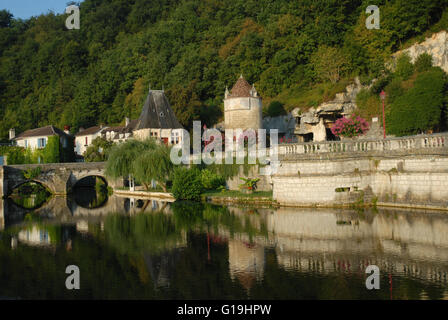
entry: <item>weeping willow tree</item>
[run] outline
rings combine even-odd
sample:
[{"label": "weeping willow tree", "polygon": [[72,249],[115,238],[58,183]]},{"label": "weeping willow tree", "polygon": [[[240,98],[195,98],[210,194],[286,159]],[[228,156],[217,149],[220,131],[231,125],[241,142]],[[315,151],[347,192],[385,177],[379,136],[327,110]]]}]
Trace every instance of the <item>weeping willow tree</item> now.
[{"label": "weeping willow tree", "polygon": [[157,143],[154,139],[150,139],[142,141],[132,139],[115,146],[110,150],[109,157],[106,163],[106,176],[116,179],[124,177],[128,177],[131,182],[135,179],[144,185],[149,191],[152,180],[156,181],[165,192],[167,191],[167,183],[174,169],[174,166],[170,158],[170,148],[162,144]]},{"label": "weeping willow tree", "polygon": [[145,140],[143,141],[131,139],[123,143],[113,146],[110,151],[109,157],[106,163],[106,167],[105,174],[109,177],[115,179],[129,177],[129,181],[133,181],[134,177],[134,162],[139,156],[147,153],[153,151],[156,147],[156,142],[152,139]]},{"label": "weeping willow tree", "polygon": [[149,186],[152,180],[156,181],[163,190],[165,192],[167,192],[167,182],[170,178],[174,169],[174,165],[170,158],[170,148],[162,144],[158,144],[152,151],[143,153],[134,160],[133,165],[133,169],[134,177],[144,185],[147,190],[149,190]]}]

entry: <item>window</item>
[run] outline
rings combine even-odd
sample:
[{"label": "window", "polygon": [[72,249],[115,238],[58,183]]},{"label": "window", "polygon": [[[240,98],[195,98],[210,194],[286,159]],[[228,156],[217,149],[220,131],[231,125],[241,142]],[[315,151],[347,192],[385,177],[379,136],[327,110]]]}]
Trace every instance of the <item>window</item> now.
[{"label": "window", "polygon": [[171,135],[171,143],[174,144],[179,144],[180,140],[180,137],[179,132],[172,132]]},{"label": "window", "polygon": [[26,140],[24,141],[25,147],[26,148],[28,148],[28,140]]},{"label": "window", "polygon": [[88,137],[85,137],[85,146],[88,146]]},{"label": "window", "polygon": [[46,138],[39,138],[38,141],[38,148],[45,148],[46,144]]}]

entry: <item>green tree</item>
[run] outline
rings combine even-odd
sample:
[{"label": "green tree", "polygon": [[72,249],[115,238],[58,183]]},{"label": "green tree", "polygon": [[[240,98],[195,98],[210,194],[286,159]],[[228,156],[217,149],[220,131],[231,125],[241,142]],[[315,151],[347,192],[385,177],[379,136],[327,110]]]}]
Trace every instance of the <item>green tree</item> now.
[{"label": "green tree", "polygon": [[133,165],[133,171],[135,179],[140,182],[149,190],[151,181],[154,180],[161,186],[164,192],[167,192],[167,181],[170,179],[174,169],[174,165],[170,158],[170,148],[163,144],[156,144],[151,151],[143,153],[134,160]]},{"label": "green tree", "polygon": [[412,64],[410,56],[407,54],[403,54],[398,57],[396,64],[396,67],[394,71],[394,74],[404,80],[407,80],[414,72],[414,65]]},{"label": "green tree", "polygon": [[333,83],[338,82],[346,70],[347,66],[347,60],[342,50],[338,48],[325,46],[320,46],[317,52],[312,58],[312,62],[315,70],[318,76],[322,80],[328,80]]},{"label": "green tree", "polygon": [[202,193],[203,189],[201,181],[201,172],[196,168],[189,169],[184,167],[179,167],[174,170],[172,190],[173,196],[178,200],[188,200],[199,201]]},{"label": "green tree", "polygon": [[447,77],[442,69],[433,67],[429,71],[419,74],[414,83],[414,87],[410,89],[401,96],[397,97],[390,106],[390,110],[387,119],[387,123],[386,127],[389,133],[400,136],[409,135],[426,132],[429,130],[439,130],[444,127],[443,118],[444,111],[446,110],[445,101],[445,97],[447,90]]},{"label": "green tree", "polygon": [[156,142],[152,139],[150,139],[143,141],[131,139],[123,143],[115,145],[110,150],[108,159],[106,163],[106,175],[114,179],[119,178],[124,178],[134,176],[135,172],[134,169],[134,161],[141,155],[145,153],[153,151],[155,148]]},{"label": "green tree", "polygon": [[107,160],[109,152],[113,145],[113,142],[112,142],[100,137],[98,137],[93,140],[91,145],[87,148],[83,156],[86,162],[102,162]]},{"label": "green tree", "polygon": [[60,147],[59,136],[55,135],[49,137],[46,145],[43,151],[43,159],[45,163],[59,163],[60,161],[61,152],[60,151]]}]

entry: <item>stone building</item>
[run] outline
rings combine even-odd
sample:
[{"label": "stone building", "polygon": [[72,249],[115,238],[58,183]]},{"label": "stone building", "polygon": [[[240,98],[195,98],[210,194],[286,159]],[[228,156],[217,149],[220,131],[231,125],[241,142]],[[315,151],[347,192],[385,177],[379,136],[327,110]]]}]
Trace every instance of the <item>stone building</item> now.
[{"label": "stone building", "polygon": [[151,137],[161,141],[166,144],[180,144],[185,139],[183,127],[179,122],[170,106],[169,102],[163,90],[152,90],[150,89],[142,110],[141,114],[132,133],[136,139],[145,139]]},{"label": "stone building", "polygon": [[253,84],[252,87],[244,78],[242,74],[233,87],[230,92],[226,87],[224,103],[224,119],[225,129],[252,129],[257,130],[263,128],[262,115],[262,101]]}]

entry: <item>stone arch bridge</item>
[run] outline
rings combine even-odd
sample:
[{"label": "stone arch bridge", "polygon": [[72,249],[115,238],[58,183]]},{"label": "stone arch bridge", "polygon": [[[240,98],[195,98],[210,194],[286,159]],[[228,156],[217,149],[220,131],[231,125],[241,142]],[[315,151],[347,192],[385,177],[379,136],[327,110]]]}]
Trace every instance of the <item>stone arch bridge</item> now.
[{"label": "stone arch bridge", "polygon": [[16,188],[29,180],[23,177],[23,173],[28,170],[39,167],[41,171],[39,175],[31,180],[39,183],[47,187],[55,195],[66,195],[70,193],[77,182],[85,178],[94,176],[102,178],[107,184],[113,187],[118,186],[116,182],[112,181],[106,177],[104,173],[105,169],[105,162],[97,162],[95,163],[75,163],[41,164],[18,165],[4,166],[0,166],[0,191],[2,196],[8,196]]}]

